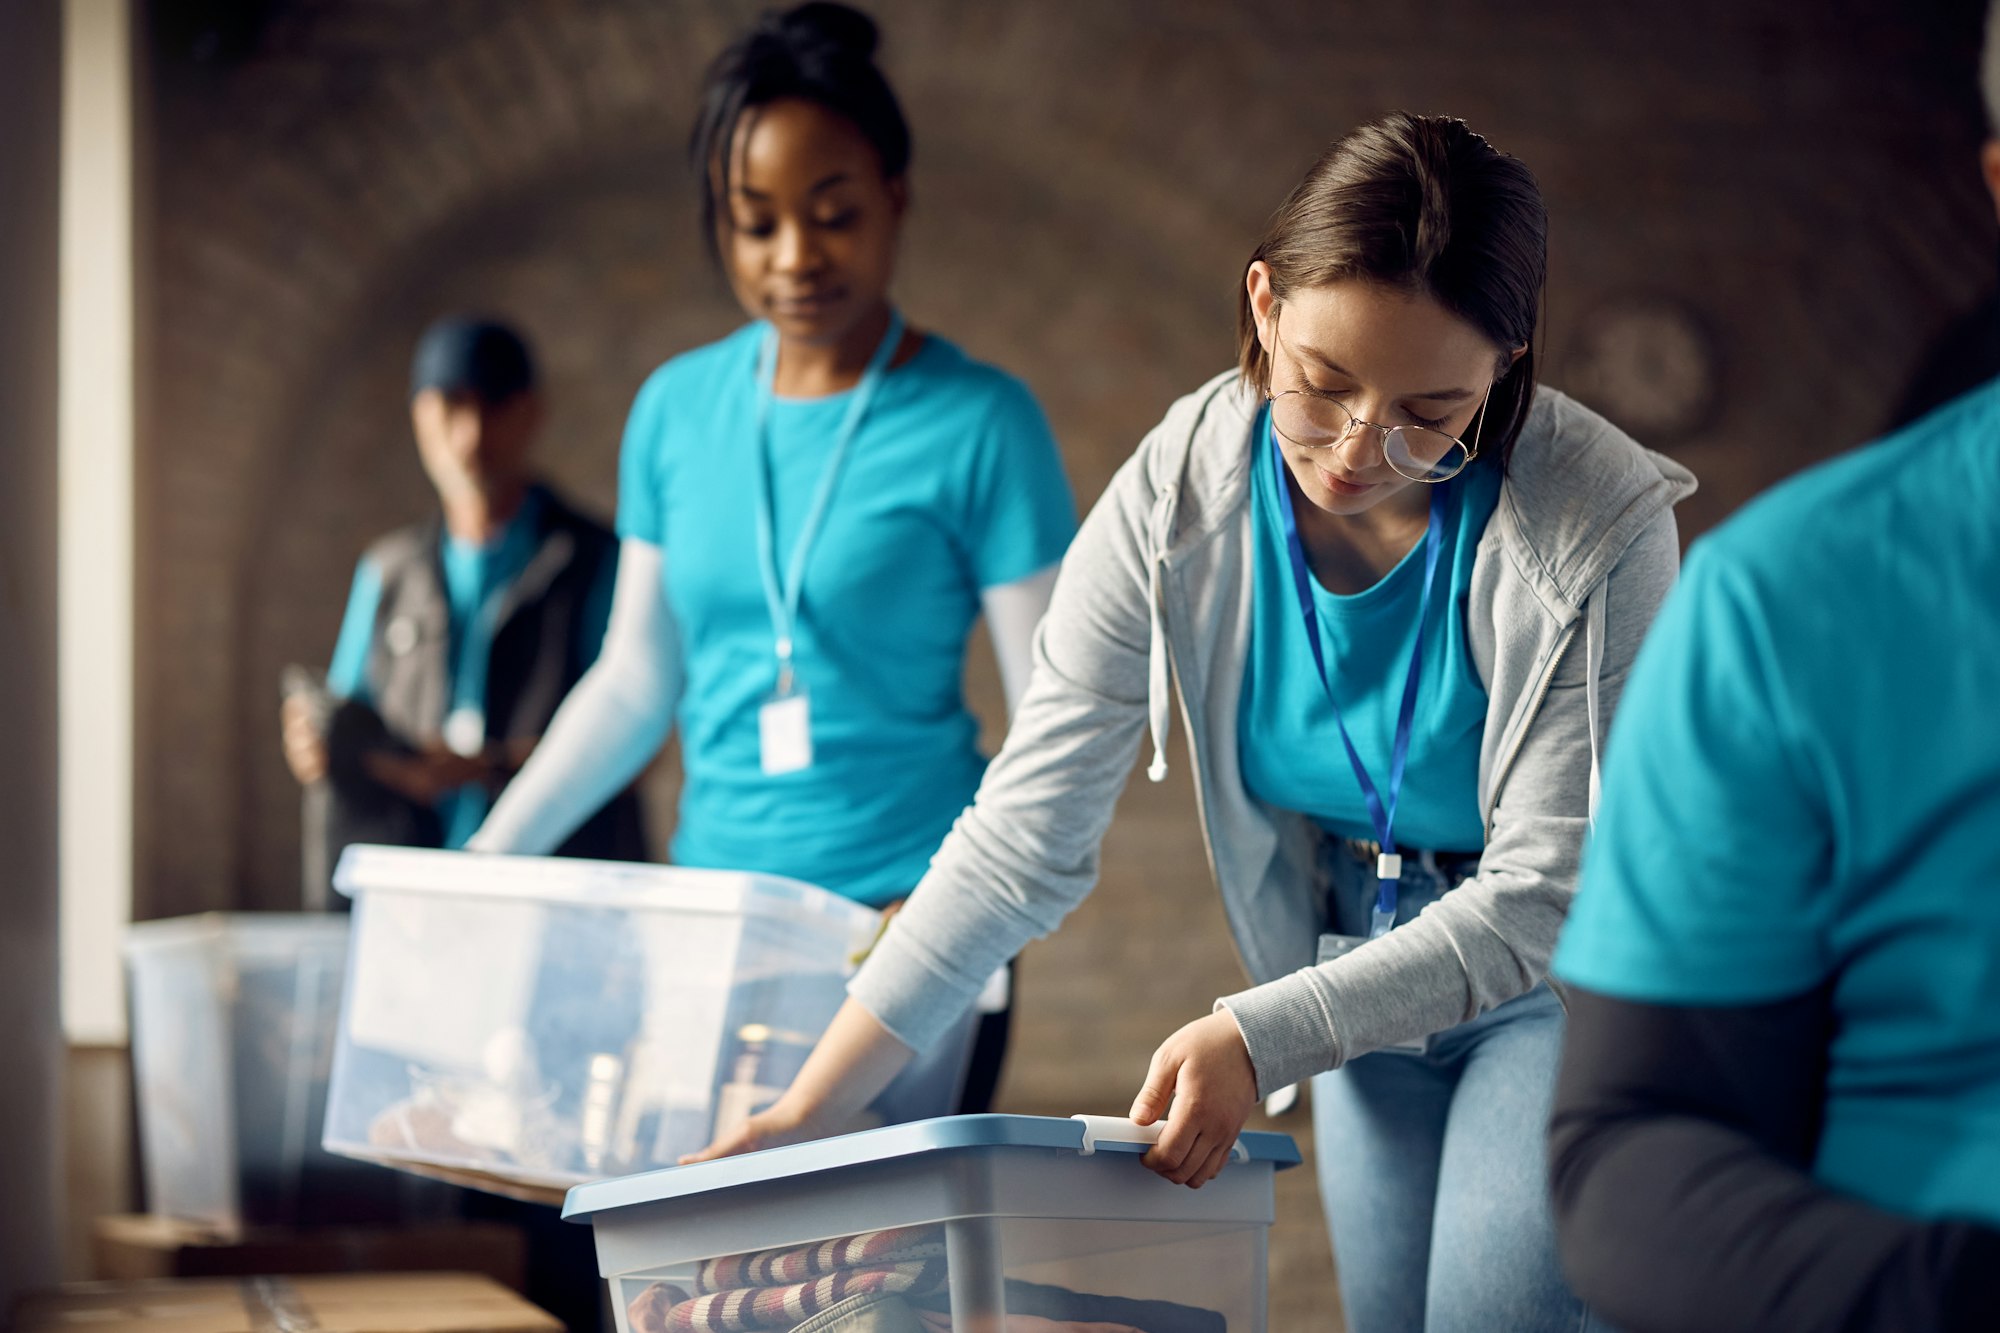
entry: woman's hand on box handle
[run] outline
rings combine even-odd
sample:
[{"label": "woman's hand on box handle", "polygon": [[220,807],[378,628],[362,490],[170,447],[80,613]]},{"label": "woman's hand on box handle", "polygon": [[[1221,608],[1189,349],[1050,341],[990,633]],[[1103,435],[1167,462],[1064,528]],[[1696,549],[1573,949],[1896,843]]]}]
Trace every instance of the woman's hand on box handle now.
[{"label": "woman's hand on box handle", "polygon": [[1166,1116],[1167,1125],[1160,1139],[1143,1157],[1144,1164],[1173,1182],[1198,1188],[1220,1172],[1257,1100],[1257,1080],[1245,1041],[1232,1015],[1225,1009],[1187,1024],[1168,1038],[1154,1053],[1146,1080],[1132,1106],[1129,1118],[1144,1126]]}]

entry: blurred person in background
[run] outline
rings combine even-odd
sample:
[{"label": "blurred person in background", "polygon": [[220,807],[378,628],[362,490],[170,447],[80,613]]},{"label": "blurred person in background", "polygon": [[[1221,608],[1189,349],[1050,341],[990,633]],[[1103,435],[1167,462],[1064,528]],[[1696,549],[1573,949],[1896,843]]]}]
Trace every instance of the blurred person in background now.
[{"label": "blurred person in background", "polygon": [[[543,414],[528,346],[514,330],[488,319],[450,316],[425,331],[412,357],[410,415],[420,459],[438,497],[439,514],[377,540],[359,562],[333,658],[323,682],[293,670],[281,718],[286,759],[307,792],[307,856],[325,849],[305,888],[312,905],[345,905],[326,891],[326,875],[351,841],[452,849],[462,846],[541,737],[557,707],[599,654],[611,605],[618,550],[615,535],[534,479],[530,458]],[[457,1204],[468,1215],[522,1227],[528,1240],[527,1295],[579,1333],[599,1329],[601,1295],[589,1229],[569,1226],[550,1208],[468,1191]],[[565,855],[638,861],[647,854],[637,796],[623,784],[603,797],[555,851]]]},{"label": "blurred person in background", "polygon": [[[437,495],[439,514],[379,539],[360,559],[324,687],[304,672],[291,671],[280,717],[285,758],[294,776],[311,790],[308,837],[329,870],[344,844],[361,841],[425,847],[461,848],[539,739],[561,701],[596,658],[604,637],[616,567],[616,537],[533,478],[529,458],[543,415],[528,347],[514,331],[488,319],[453,317],[436,322],[420,339],[412,363],[410,417],[420,459]],[[565,855],[641,860],[646,853],[636,795],[622,786],[595,803],[557,850]],[[306,885],[308,899],[325,899],[324,880]]]},{"label": "blurred person in background", "polygon": [[1101,841],[1142,740],[1150,733],[1155,781],[1165,777],[1170,682],[1177,686],[1211,865],[1251,986],[1161,1044],[1130,1112],[1166,1126],[1146,1165],[1193,1188],[1217,1175],[1258,1097],[1311,1078],[1319,1178],[1350,1330],[1577,1330],[1588,1316],[1559,1274],[1546,1190],[1545,1134],[1564,1016],[1545,979],[1595,799],[1597,735],[1679,562],[1673,507],[1694,479],[1534,377],[1545,263],[1547,212],[1532,173],[1456,120],[1398,114],[1355,130],[1323,155],[1276,213],[1239,287],[1239,365],[1175,404],[1113,481],[1064,561],[1025,700],[976,800],[849,989],[852,995],[785,1096],[701,1156],[751,1150],[828,1134],[939,1034],[997,960],[1055,928],[1095,884]]},{"label": "blurred person in background", "polygon": [[[1893,435],[1778,486],[1698,543],[1635,668],[1610,746],[1601,817],[1555,970],[1570,992],[1570,1022],[1552,1133],[1553,1181],[1564,1263],[1580,1293],[1629,1331],[2000,1329],[2000,382],[1990,380]],[[1990,16],[1984,63],[1985,96],[2000,125],[2000,34]],[[2000,207],[2000,144],[1987,144],[1987,178]],[[1969,360],[1992,347],[1988,334],[1967,333]]]},{"label": "blurred person in background", "polygon": [[[607,796],[632,780],[678,725],[686,779],[670,859],[679,865],[765,872],[804,880],[874,907],[891,907],[914,887],[986,770],[962,684],[968,638],[984,614],[1010,708],[1026,686],[1033,634],[1075,524],[1074,504],[1047,421],[1026,386],[935,333],[908,327],[889,295],[910,191],[911,132],[874,56],[879,34],[870,18],[840,3],[811,3],[765,14],[709,66],[690,143],[703,234],[751,324],[662,365],[639,390],[622,442],[617,591],[604,651],[470,845],[475,850],[535,854],[558,844]],[[1008,1017],[1004,973],[993,975],[961,1106],[984,1110],[998,1077]]]}]

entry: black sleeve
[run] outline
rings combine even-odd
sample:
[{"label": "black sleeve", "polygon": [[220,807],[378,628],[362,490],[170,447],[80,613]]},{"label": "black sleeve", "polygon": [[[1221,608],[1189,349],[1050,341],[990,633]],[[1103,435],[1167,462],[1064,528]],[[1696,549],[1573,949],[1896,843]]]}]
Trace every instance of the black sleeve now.
[{"label": "black sleeve", "polygon": [[1806,1171],[1817,1140],[1832,1022],[1827,990],[1751,1007],[1693,1008],[1626,1002],[1571,988],[1565,1049],[1551,1130],[1552,1185],[1561,1259],[1577,1294],[1603,1317],[1631,1333],[1815,1330],[1963,1330],[2000,1328],[2000,1231],[1962,1220],[1919,1222],[1862,1203],[1816,1183]]}]

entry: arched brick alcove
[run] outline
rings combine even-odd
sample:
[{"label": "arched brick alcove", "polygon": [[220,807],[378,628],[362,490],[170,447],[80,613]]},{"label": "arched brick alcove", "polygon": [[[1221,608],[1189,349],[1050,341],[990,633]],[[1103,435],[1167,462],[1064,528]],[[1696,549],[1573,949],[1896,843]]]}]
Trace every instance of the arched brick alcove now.
[{"label": "arched brick alcove", "polygon": [[[350,559],[372,533],[421,509],[424,491],[408,456],[398,375],[415,329],[442,307],[509,305],[486,278],[508,269],[525,285],[512,304],[536,307],[534,267],[552,278],[577,234],[608,247],[566,310],[521,312],[555,370],[552,471],[608,511],[617,420],[644,370],[736,318],[698,256],[679,170],[690,79],[729,26],[704,10],[667,25],[662,6],[480,10],[498,22],[418,56],[392,49],[365,81],[333,60],[307,74],[254,64],[226,94],[261,118],[208,125],[186,163],[164,171],[158,412],[150,435],[153,491],[148,723],[158,781],[148,783],[148,854],[142,908],[286,900],[280,825],[293,805],[264,723],[280,657],[324,655]],[[1071,463],[1082,494],[1093,497],[1144,421],[1181,385],[1227,355],[1227,284],[1209,264],[1257,215],[1176,180],[1156,162],[1110,160],[1094,171],[993,113],[1015,90],[976,84],[993,78],[992,52],[976,31],[955,38],[964,81],[934,67],[903,83],[914,114],[932,82],[948,93],[919,124],[918,202],[901,287],[913,315],[1031,377],[1077,444]],[[1144,292],[1143,317],[1120,304],[1119,291]],[[272,82],[279,106],[257,106]],[[919,45],[898,29],[894,51]]]},{"label": "arched brick alcove", "polygon": [[[876,5],[920,145],[903,296],[911,311],[1027,377],[1047,403],[1086,502],[1169,396],[1227,358],[1230,287],[1260,221],[1327,137],[1391,105],[1458,111],[1538,170],[1554,216],[1547,371],[1557,383],[1579,318],[1622,292],[1662,292],[1694,308],[1718,334],[1725,398],[1706,430],[1675,445],[1708,482],[1683,518],[1698,529],[1775,476],[1871,432],[1929,328],[1990,277],[1990,240],[1969,154],[1978,132],[1968,96],[1976,5],[1918,25],[1886,0],[1825,21],[1781,5],[1720,5],[1611,22],[1583,3],[1504,14],[1471,5],[1347,8],[1285,3],[925,4]],[[266,723],[274,657],[323,658],[339,588],[359,544],[421,497],[402,446],[397,366],[415,329],[438,304],[481,303],[483,266],[513,267],[564,392],[552,433],[575,438],[555,470],[606,507],[614,423],[645,366],[728,324],[731,313],[698,265],[679,177],[680,141],[700,64],[755,7],[632,0],[587,4],[290,0],[240,64],[168,86],[162,107],[153,407],[146,439],[141,913],[282,898],[278,823],[290,806]],[[524,264],[552,272],[579,233],[607,247],[602,269],[573,268],[569,309],[545,314]],[[353,454],[325,418],[365,419],[381,453]],[[340,461],[315,475],[315,448]]]},{"label": "arched brick alcove", "polygon": [[[331,641],[353,556],[373,535],[427,511],[429,493],[414,459],[401,404],[411,334],[439,310],[498,309],[533,333],[541,349],[550,413],[540,462],[562,487],[608,516],[615,503],[616,459],[623,414],[640,381],[665,357],[729,330],[743,318],[697,250],[688,216],[693,203],[665,143],[604,153],[584,170],[571,163],[500,202],[486,201],[412,243],[332,335],[317,374],[296,388],[275,434],[282,446],[263,460],[261,501],[253,498],[235,592],[240,640],[231,660],[253,680],[273,680],[287,659],[320,660]],[[1226,293],[1146,243],[1094,247],[1074,242],[1115,204],[1080,194],[1048,197],[1045,185],[997,170],[994,157],[935,133],[898,289],[917,323],[949,332],[986,357],[1033,373],[1050,408],[1107,446],[1071,452],[1080,488],[1095,494],[1131,433],[1180,385],[1227,354]],[[252,895],[275,906],[294,893],[297,800],[268,736],[269,698],[247,691],[236,710],[240,874]],[[1144,285],[1155,315],[1178,304],[1178,317],[1134,329],[1110,293]],[[1102,285],[1063,281],[1086,258]]]}]

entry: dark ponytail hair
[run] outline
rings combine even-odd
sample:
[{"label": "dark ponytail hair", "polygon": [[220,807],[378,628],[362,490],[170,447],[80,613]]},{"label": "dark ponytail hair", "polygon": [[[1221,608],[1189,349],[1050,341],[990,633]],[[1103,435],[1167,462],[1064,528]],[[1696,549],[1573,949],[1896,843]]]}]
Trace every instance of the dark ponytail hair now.
[{"label": "dark ponytail hair", "polygon": [[911,135],[895,94],[873,60],[879,35],[875,22],[856,8],[829,0],[811,0],[787,10],[766,10],[747,34],[723,50],[708,66],[689,146],[690,162],[697,180],[703,232],[711,257],[720,263],[719,234],[724,223],[733,167],[729,152],[738,126],[746,112],[782,99],[798,98],[818,105],[849,120],[876,150],[885,179],[894,180],[906,174],[911,156]]},{"label": "dark ponytail hair", "polygon": [[[1250,261],[1269,264],[1275,297],[1354,277],[1429,296],[1507,350],[1526,345],[1528,351],[1508,367],[1493,388],[1482,427],[1481,459],[1492,459],[1504,470],[1532,404],[1536,380],[1534,343],[1545,279],[1547,215],[1536,180],[1520,161],[1497,150],[1458,119],[1396,113],[1352,131],[1322,155],[1275,215]],[[1261,343],[1246,289],[1239,283],[1238,333],[1241,374],[1252,385],[1268,392],[1271,366]]]}]

